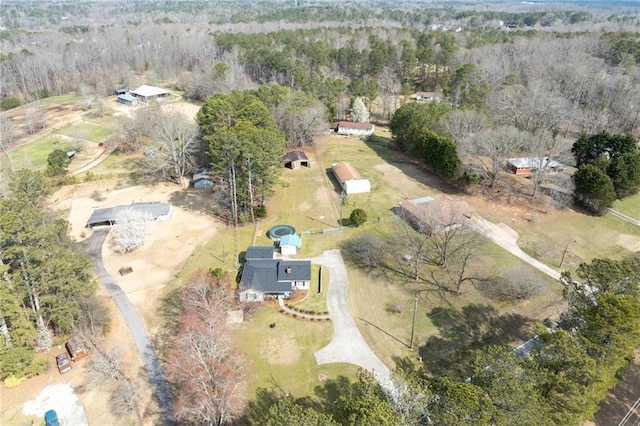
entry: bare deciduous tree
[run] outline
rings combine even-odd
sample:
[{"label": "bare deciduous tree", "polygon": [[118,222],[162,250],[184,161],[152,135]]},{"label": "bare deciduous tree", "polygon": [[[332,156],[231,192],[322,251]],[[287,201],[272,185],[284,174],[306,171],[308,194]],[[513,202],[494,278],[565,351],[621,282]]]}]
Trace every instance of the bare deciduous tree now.
[{"label": "bare deciduous tree", "polygon": [[465,140],[459,147],[464,156],[475,159],[483,168],[490,180],[490,187],[494,187],[500,171],[505,167],[506,160],[509,156],[521,151],[527,144],[530,138],[529,134],[514,127],[507,126],[494,129],[487,129]]},{"label": "bare deciduous tree", "polygon": [[179,325],[167,371],[170,378],[177,390],[177,398],[174,410],[176,421],[187,423],[221,425],[230,424],[240,416],[245,406],[245,380],[244,369],[247,363],[243,356],[235,347],[226,326],[226,316],[231,297],[227,279],[217,280],[209,273],[199,270],[189,280],[182,294],[183,312],[179,319]]},{"label": "bare deciduous tree", "polygon": [[346,241],[344,247],[344,252],[348,259],[358,266],[370,272],[383,266],[387,249],[387,243],[379,236],[375,234],[367,232],[359,235]]},{"label": "bare deciduous tree", "polygon": [[458,145],[467,138],[472,137],[479,132],[485,129],[488,124],[488,118],[483,114],[473,110],[454,110],[442,117],[439,123],[443,130],[447,131],[453,138]]},{"label": "bare deciduous tree", "polygon": [[484,292],[489,296],[498,300],[505,300],[514,301],[528,299],[543,294],[546,290],[547,286],[545,281],[532,270],[528,267],[517,267],[502,271],[500,277],[484,281],[482,287]]},{"label": "bare deciduous tree", "polygon": [[15,128],[11,119],[4,114],[0,112],[0,151],[4,154],[8,161],[9,165],[9,172],[14,172],[14,167],[12,159],[12,150],[16,141],[15,136]]},{"label": "bare deciduous tree", "polygon": [[194,169],[198,161],[200,146],[200,133],[198,125],[192,120],[188,119],[179,112],[172,111],[167,113],[162,113],[156,128],[153,132],[153,136],[156,143],[154,153],[145,158],[145,163],[148,173],[178,184],[182,183],[186,175]]}]

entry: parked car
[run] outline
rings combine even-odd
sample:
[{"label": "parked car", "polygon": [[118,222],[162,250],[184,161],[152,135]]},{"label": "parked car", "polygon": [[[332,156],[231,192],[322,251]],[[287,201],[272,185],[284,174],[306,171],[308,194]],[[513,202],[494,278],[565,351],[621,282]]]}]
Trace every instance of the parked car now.
[{"label": "parked car", "polygon": [[76,361],[80,359],[84,358],[90,355],[90,351],[86,344],[78,337],[73,337],[67,340],[65,345],[68,352],[71,358],[71,360]]},{"label": "parked car", "polygon": [[57,367],[61,375],[68,372],[71,371],[72,367],[71,368],[71,363],[66,353],[62,353],[58,355],[57,354],[56,359]]},{"label": "parked car", "polygon": [[44,417],[45,421],[45,426],[60,426],[57,416],[57,414],[55,410],[50,410],[45,413]]}]

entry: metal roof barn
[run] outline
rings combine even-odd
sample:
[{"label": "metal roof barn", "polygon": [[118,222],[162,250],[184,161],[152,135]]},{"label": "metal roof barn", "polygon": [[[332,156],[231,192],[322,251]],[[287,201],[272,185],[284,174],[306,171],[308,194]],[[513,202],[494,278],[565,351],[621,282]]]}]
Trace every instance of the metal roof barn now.
[{"label": "metal roof barn", "polygon": [[154,221],[168,220],[171,214],[172,205],[169,203],[149,202],[151,203],[134,203],[127,205],[105,208],[97,209],[96,208],[87,222],[87,226],[90,227],[104,225],[111,225],[116,224],[119,212],[123,210],[132,209],[147,213],[152,217]]}]

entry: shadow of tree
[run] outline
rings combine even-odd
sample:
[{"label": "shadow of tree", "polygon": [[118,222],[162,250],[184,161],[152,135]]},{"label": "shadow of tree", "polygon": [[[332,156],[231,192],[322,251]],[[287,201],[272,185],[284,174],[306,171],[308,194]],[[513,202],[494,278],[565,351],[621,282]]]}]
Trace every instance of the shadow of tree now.
[{"label": "shadow of tree", "polygon": [[494,306],[478,304],[470,304],[459,310],[452,307],[441,307],[435,308],[427,315],[431,321],[439,330],[439,335],[430,337],[424,345],[419,348],[419,354],[422,359],[426,370],[433,375],[439,375],[452,374],[464,376],[466,367],[464,360],[469,353],[487,345],[504,345],[526,339],[530,334],[530,329],[533,324],[531,320],[518,314],[509,313],[501,314]]},{"label": "shadow of tree", "polygon": [[271,389],[263,388],[258,388],[254,399],[250,401],[245,412],[245,416],[241,423],[235,424],[264,424],[265,419],[271,418],[270,412],[277,404],[283,400],[287,400],[289,405],[297,405],[306,408],[310,408],[316,411],[332,415],[335,414],[334,409],[338,400],[353,384],[346,376],[339,376],[335,379],[329,379],[321,385],[315,387],[314,391],[315,397],[295,397],[286,392],[275,383]]},{"label": "shadow of tree", "polygon": [[215,201],[211,190],[203,189],[204,190],[188,189],[181,191],[176,191],[170,195],[169,200],[172,204],[183,209],[183,210],[205,214],[227,221],[227,218],[222,213]]}]

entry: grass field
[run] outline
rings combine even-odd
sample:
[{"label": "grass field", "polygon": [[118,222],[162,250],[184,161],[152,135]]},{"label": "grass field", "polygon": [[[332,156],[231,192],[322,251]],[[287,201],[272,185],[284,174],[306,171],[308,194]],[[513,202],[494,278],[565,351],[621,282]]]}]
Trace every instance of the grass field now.
[{"label": "grass field", "polygon": [[70,124],[56,130],[55,133],[65,135],[74,138],[87,140],[97,142],[104,142],[113,133],[113,129],[100,125],[94,124],[90,122],[78,123]]},{"label": "grass field", "polygon": [[[295,170],[283,170],[281,185],[267,205],[268,217],[256,224],[221,231],[214,240],[195,253],[185,272],[201,267],[219,267],[234,272],[241,252],[250,244],[271,245],[265,233],[274,225],[287,224],[306,234],[299,258],[313,257],[328,249],[340,248],[344,241],[362,232],[370,231],[385,235],[397,233],[400,221],[392,209],[401,201],[423,196],[462,195],[423,171],[418,165],[392,150],[384,137],[367,143],[357,139],[331,136],[319,139],[315,152],[309,153],[312,167]],[[479,286],[465,284],[461,296],[416,283],[396,273],[369,274],[348,265],[350,308],[358,326],[373,350],[393,369],[396,357],[422,358],[426,369],[436,372],[444,360],[457,350],[476,347],[479,343],[515,345],[532,336],[534,323],[561,313],[561,285],[536,271],[493,243],[485,241],[480,248],[474,269],[488,276],[500,276],[520,269],[530,271],[545,288],[543,295],[513,303],[493,299]],[[520,233],[520,247],[551,266],[571,270],[596,256],[620,258],[632,255],[635,241],[640,242],[638,228],[610,216],[592,217],[569,209],[552,211],[548,214],[527,214],[507,219],[489,202],[478,204],[477,213],[495,222],[505,221]],[[282,316],[270,307],[259,309],[257,315],[237,329],[237,339],[252,359],[257,376],[252,384],[251,390],[275,381],[297,396],[312,396],[317,374],[326,371],[316,365],[311,353],[327,344],[332,335],[331,324],[301,322]],[[348,160],[373,185],[370,193],[348,196],[344,203],[340,204],[340,190],[330,172],[331,163]],[[359,228],[345,227],[337,232],[322,232],[338,228],[340,223],[356,207],[364,208],[370,220]],[[267,356],[272,347],[287,348],[289,364],[280,364]],[[409,350],[412,328],[415,290],[418,294],[413,350]],[[355,367],[335,366],[335,374],[353,374]],[[308,299],[299,303],[302,310],[307,303],[316,306],[318,302]]]},{"label": "grass field", "polygon": [[613,209],[632,217],[640,220],[640,193],[622,200],[614,201]]},{"label": "grass field", "polygon": [[[274,306],[261,308],[253,318],[242,324],[234,331],[240,347],[248,354],[253,364],[249,371],[256,373],[249,375],[249,394],[254,395],[256,388],[270,388],[275,385],[296,396],[313,396],[315,387],[322,384],[321,375],[331,379],[341,375],[353,379],[357,370],[355,366],[347,364],[330,364],[318,366],[312,354],[328,344],[333,334],[333,322],[314,322],[297,320],[279,313]],[[272,329],[271,324],[275,324]]]},{"label": "grass field", "polygon": [[[54,149],[61,149],[66,151],[72,148],[72,143],[52,134],[37,137],[28,143],[23,145],[11,153],[13,164],[15,169],[25,168],[35,170],[41,170],[45,168],[47,164],[47,157]],[[2,160],[3,164],[6,164],[7,160],[3,155]]]},{"label": "grass field", "polygon": [[327,311],[326,295],[328,290],[329,278],[329,271],[327,268],[323,268],[322,273],[322,292],[319,292],[319,282],[318,278],[320,269],[321,269],[320,265],[312,265],[312,281],[307,296],[303,299],[290,305],[297,310],[303,310],[317,312],[319,313]]}]

